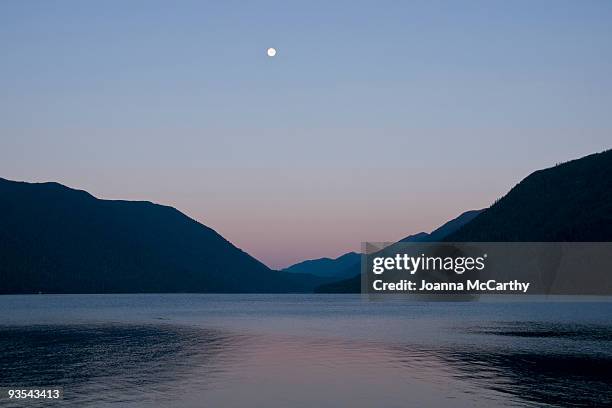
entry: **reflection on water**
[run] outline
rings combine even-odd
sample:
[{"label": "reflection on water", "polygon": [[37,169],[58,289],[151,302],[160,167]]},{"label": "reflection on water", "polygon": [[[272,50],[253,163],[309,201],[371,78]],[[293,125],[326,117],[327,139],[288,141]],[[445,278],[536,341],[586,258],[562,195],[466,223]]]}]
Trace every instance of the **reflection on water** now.
[{"label": "reflection on water", "polygon": [[0,386],[63,386],[65,398],[58,406],[161,406],[184,407],[217,406],[316,407],[427,406],[469,407],[514,406],[612,406],[612,308],[609,303],[563,306],[515,306],[476,304],[374,304],[346,298],[283,298],[282,303],[277,297],[188,298],[177,298],[115,299],[98,298],[90,307],[70,316],[63,312],[67,306],[86,303],[83,298],[55,300],[19,300],[24,305],[39,301],[39,310],[20,309],[14,300],[0,298],[0,311],[10,306],[14,320],[7,316],[0,328]]},{"label": "reflection on water", "polygon": [[501,393],[506,393],[515,398],[563,407],[574,406],[612,406],[612,377],[612,359],[605,357],[557,354],[544,352],[530,353],[508,351],[502,352],[496,351],[460,349],[448,354],[448,361],[465,374],[462,378],[479,382],[484,387],[488,387]]},{"label": "reflection on water", "polygon": [[[445,359],[469,379],[480,382],[482,385],[524,400],[557,406],[612,406],[612,327],[599,325],[569,324],[556,324],[536,322],[513,322],[483,328],[475,331],[490,335],[510,337],[519,342],[525,338],[538,340],[526,349],[520,347],[482,348],[459,347],[447,353]],[[556,345],[545,340],[551,339],[562,340]]]},{"label": "reflection on water", "polygon": [[162,401],[183,379],[196,380],[203,388],[208,383],[214,383],[231,357],[231,350],[239,344],[239,338],[221,334],[213,330],[195,329],[166,325],[152,326],[108,325],[96,325],[52,326],[39,325],[27,327],[9,326],[0,328],[0,387],[7,387],[20,385],[63,386],[65,390],[63,405],[75,402],[76,407],[88,402]]},{"label": "reflection on water", "polygon": [[500,322],[495,325],[477,327],[471,331],[475,333],[492,334],[502,336],[542,338],[563,338],[579,340],[612,341],[612,327],[605,325],[572,323],[574,324],[564,324],[545,322]]}]

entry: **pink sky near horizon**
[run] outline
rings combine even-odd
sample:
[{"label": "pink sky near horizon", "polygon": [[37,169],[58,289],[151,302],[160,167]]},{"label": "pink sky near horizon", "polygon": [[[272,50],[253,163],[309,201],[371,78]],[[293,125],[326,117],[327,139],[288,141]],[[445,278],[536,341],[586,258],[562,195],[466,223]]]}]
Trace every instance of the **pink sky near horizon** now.
[{"label": "pink sky near horizon", "polygon": [[487,172],[477,168],[427,170],[423,169],[292,169],[252,168],[248,169],[202,169],[196,183],[189,183],[176,172],[146,172],[134,170],[120,179],[103,174],[102,170],[93,177],[70,173],[48,179],[30,178],[26,181],[57,181],[70,187],[88,191],[99,198],[114,199],[145,200],[175,207],[189,216],[214,229],[231,242],[271,267],[279,269],[304,260],[322,257],[336,257],[348,251],[359,251],[362,241],[393,241],[421,231],[428,232],[466,210],[484,208],[530,172],[523,169],[510,168]]},{"label": "pink sky near horizon", "polygon": [[601,150],[587,145],[578,155],[560,147],[512,161],[497,155],[488,161],[432,166],[420,161],[412,167],[381,168],[319,167],[207,167],[181,166],[117,167],[110,173],[105,163],[91,164],[85,171],[73,171],[74,166],[56,165],[47,167],[43,176],[34,168],[20,164],[7,169],[0,163],[3,178],[33,182],[55,181],[77,189],[85,190],[102,199],[144,200],[171,206],[215,230],[226,239],[272,268],[279,269],[307,259],[326,257],[334,258],[346,252],[360,250],[361,243],[367,241],[378,242],[395,241],[421,231],[429,232],[467,210],[486,208],[533,171]]},{"label": "pink sky near horizon", "polygon": [[[610,148],[612,129],[612,2],[600,1],[396,1],[331,2],[327,1],[185,2],[66,1],[56,2],[0,1],[0,53],[3,57],[0,78],[0,177],[28,181],[55,181],[109,199],[146,200],[172,206],[208,226],[269,266],[278,269],[309,258],[333,257],[358,249],[362,241],[393,241],[421,231],[430,231],[466,210],[486,207],[534,170]],[[279,50],[273,59],[265,54],[268,46]]]}]

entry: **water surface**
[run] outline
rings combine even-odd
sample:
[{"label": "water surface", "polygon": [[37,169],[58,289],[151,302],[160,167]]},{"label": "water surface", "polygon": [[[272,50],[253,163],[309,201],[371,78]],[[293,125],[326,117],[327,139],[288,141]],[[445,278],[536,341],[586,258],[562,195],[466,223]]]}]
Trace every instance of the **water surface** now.
[{"label": "water surface", "polygon": [[[357,295],[43,295],[0,297],[0,386],[63,386],[65,400],[51,405],[72,407],[117,405],[139,407],[167,406],[178,407],[222,406],[227,407],[336,407],[340,406],[363,407],[484,407],[599,406],[612,405],[612,302],[499,302],[416,302],[407,300],[367,301]],[[12,406],[5,399],[0,406]]]}]

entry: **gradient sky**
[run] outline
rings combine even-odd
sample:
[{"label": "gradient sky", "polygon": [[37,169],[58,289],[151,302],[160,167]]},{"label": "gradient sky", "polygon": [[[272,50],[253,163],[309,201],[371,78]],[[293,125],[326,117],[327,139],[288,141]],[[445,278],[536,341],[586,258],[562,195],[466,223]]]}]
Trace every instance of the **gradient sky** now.
[{"label": "gradient sky", "polygon": [[[0,177],[30,181],[57,181],[104,198],[142,199],[172,205],[212,228],[271,267],[281,267],[306,258],[337,255],[360,247],[360,241],[392,241],[422,230],[428,231],[465,210],[488,206],[531,171],[612,147],[612,1],[311,1],[96,1],[4,1],[0,2]],[[267,58],[266,47],[277,47],[278,56]]]}]

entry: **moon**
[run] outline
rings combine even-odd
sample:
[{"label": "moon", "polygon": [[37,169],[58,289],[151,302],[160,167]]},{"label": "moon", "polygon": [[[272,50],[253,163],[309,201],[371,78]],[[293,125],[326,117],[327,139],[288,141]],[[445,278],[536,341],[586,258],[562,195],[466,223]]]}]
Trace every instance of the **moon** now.
[{"label": "moon", "polygon": [[273,57],[275,56],[277,52],[275,48],[268,48],[267,50],[267,54],[269,57]]}]

